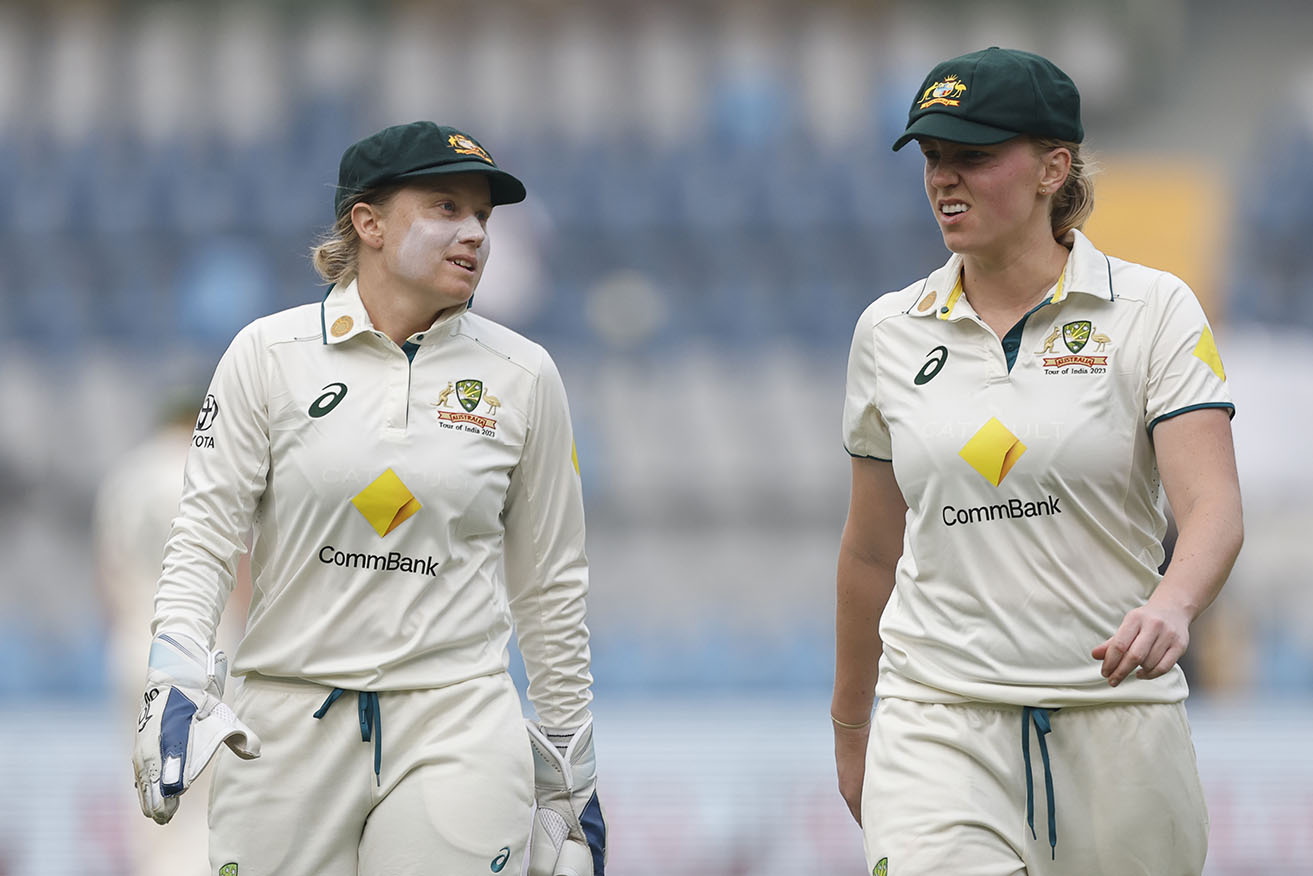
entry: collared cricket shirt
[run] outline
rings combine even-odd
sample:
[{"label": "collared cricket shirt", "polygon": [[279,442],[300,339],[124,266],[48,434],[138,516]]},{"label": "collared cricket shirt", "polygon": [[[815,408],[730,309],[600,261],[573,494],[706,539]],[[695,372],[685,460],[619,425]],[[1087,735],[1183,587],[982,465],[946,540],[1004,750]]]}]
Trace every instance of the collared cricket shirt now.
[{"label": "collared cricket shirt", "polygon": [[845,445],[851,455],[889,460],[908,507],[903,552],[880,627],[884,647],[877,694],[930,702],[983,701],[1050,707],[1112,701],[1174,702],[1187,696],[1180,667],[1155,680],[1130,679],[1111,689],[1089,651],[1116,631],[1126,612],[1146,601],[1158,583],[1166,521],[1152,442],[1153,428],[1163,419],[1202,407],[1234,409],[1211,329],[1192,291],[1173,275],[1105,256],[1077,231],[1067,266],[1051,293],[1001,340],[975,313],[962,292],[960,255],[919,283],[875,300],[858,321],[850,355],[844,414]]},{"label": "collared cricket shirt", "polygon": [[547,726],[576,727],[587,717],[591,678],[584,600],[587,588],[582,500],[568,409],[560,374],[544,348],[466,309],[443,316],[400,348],[372,326],[353,283],[332,288],[322,304],[302,306],[258,320],[240,331],[216,370],[193,435],[179,517],[175,520],[156,597],[154,630],[177,630],[209,642],[250,530],[253,590],[247,630],[233,663],[234,673],[307,679],[338,688],[373,691],[432,688],[504,670],[513,619],[539,717]]}]

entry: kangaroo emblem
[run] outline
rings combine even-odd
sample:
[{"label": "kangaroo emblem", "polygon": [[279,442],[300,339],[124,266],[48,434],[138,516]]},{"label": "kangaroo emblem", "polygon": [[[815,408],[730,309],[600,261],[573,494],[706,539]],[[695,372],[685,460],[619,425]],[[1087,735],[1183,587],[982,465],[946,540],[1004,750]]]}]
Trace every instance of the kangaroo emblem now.
[{"label": "kangaroo emblem", "polygon": [[1037,354],[1050,353],[1054,353],[1054,345],[1061,333],[1061,327],[1055,326],[1052,331],[1045,339],[1042,349],[1036,352]]},{"label": "kangaroo emblem", "polygon": [[446,407],[446,404],[449,397],[454,390],[453,383],[449,381],[445,389],[440,392],[436,404],[439,407]]}]

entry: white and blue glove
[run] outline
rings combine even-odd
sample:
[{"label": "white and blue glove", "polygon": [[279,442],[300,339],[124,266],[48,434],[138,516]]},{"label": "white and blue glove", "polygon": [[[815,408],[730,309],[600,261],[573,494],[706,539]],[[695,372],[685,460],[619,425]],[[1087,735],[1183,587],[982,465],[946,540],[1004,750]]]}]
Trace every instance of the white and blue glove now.
[{"label": "white and blue glove", "polygon": [[526,722],[534,758],[536,803],[528,850],[528,876],[604,876],[606,853],[606,825],[596,791],[596,761],[592,740],[592,717],[574,732],[546,730],[531,722]]},{"label": "white and blue glove", "polygon": [[227,673],[227,659],[222,651],[209,651],[188,637],[175,633],[161,633],[152,641],[146,685],[133,754],[134,775],[143,814],[161,824],[168,822],[178,807],[179,797],[203,770],[223,742],[243,760],[260,756],[260,740],[221,700]]}]

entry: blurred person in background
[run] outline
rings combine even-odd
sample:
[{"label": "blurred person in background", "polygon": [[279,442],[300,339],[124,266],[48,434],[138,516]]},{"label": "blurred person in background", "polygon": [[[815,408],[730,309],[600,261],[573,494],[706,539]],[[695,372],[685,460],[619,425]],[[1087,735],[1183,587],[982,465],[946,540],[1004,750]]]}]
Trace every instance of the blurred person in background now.
[{"label": "blurred person in background", "polygon": [[[106,613],[111,682],[116,709],[123,710],[123,727],[141,711],[141,662],[142,632],[149,626],[164,547],[181,497],[185,459],[197,425],[195,399],[190,393],[168,405],[161,428],[117,462],[100,483],[95,504],[93,534],[99,591]],[[199,806],[180,812],[167,831],[150,822],[135,820],[127,842],[133,876],[205,876],[211,872],[208,865],[206,812]],[[240,639],[249,597],[249,568],[244,556],[238,567],[235,588],[216,632],[216,647],[230,651]],[[198,800],[209,794],[210,773],[199,776],[192,789]]]},{"label": "blurred person in background", "polygon": [[[1218,593],[1240,549],[1243,523],[1229,420],[1234,409],[1211,329],[1191,289],[1172,275],[1102,254],[1079,230],[1093,208],[1076,86],[1054,63],[1031,53],[991,48],[937,64],[917,91],[896,150],[915,138],[923,151],[925,189],[951,258],[942,269],[869,305],[857,324],[849,360],[843,432],[852,461],[852,495],[838,563],[837,665],[832,709],[839,790],[863,829],[867,865],[876,874],[1199,874],[1206,854],[1208,822],[1184,705],[1188,687],[1177,662],[1188,646],[1191,624]],[[1173,559],[1160,576],[1165,526],[1159,479],[1180,528]]]},{"label": "blurred person in background", "polygon": [[[341,159],[333,231],[313,252],[315,266],[331,287],[324,300],[257,320],[241,331],[219,363],[194,433],[180,513],[169,539],[156,597],[149,674],[133,759],[143,813],[168,822],[187,788],[217,749],[209,816],[211,872],[331,876],[426,873],[604,873],[605,826],[595,790],[583,506],[567,402],[559,373],[544,348],[469,310],[489,253],[488,220],[495,206],[523,201],[526,189],[469,136],[453,128],[418,121],[385,129],[348,147]],[[253,599],[233,671],[244,678],[231,711],[220,703],[227,661],[213,649],[214,628],[250,527]],[[507,669],[512,622],[529,677],[529,694],[541,723],[525,722]]]}]

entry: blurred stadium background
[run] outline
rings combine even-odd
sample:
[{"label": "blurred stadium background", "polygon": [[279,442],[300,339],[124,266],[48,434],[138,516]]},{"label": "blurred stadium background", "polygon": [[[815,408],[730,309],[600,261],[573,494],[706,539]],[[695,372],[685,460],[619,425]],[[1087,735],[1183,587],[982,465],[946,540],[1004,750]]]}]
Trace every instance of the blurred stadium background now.
[{"label": "blurred stadium background", "polygon": [[1313,468],[1307,453],[1313,392],[1304,373],[1313,354],[1313,257],[1307,212],[1313,201],[1313,8],[1304,0],[1108,0],[1104,2],[692,2],[284,2],[8,2],[0,11],[0,495],[0,875],[135,874],[126,834],[136,811],[113,647],[128,602],[148,612],[149,591],[124,592],[94,550],[93,509],[99,485],[179,406],[194,410],[219,353],[247,320],[322,296],[305,253],[329,221],[337,160],[346,144],[386,124],[426,117],[468,128],[529,185],[530,201],[493,217],[494,254],[475,307],[544,343],[558,359],[571,395],[589,512],[599,756],[613,834],[612,871],[623,875],[862,873],[860,841],[834,790],[827,711],[832,655],[833,563],[846,506],[848,464],[838,436],[844,368],[853,321],[872,298],[924,275],[946,257],[920,188],[919,156],[889,151],[912,91],[935,60],[992,44],[1042,51],[1070,72],[1083,90],[1088,141],[1104,165],[1090,235],[1103,249],[1180,273],[1199,293],[1215,325],[1238,406],[1235,430],[1247,514],[1247,544],[1225,594],[1197,626],[1189,663],[1197,745],[1214,823],[1208,874],[1313,874],[1313,586]]}]

